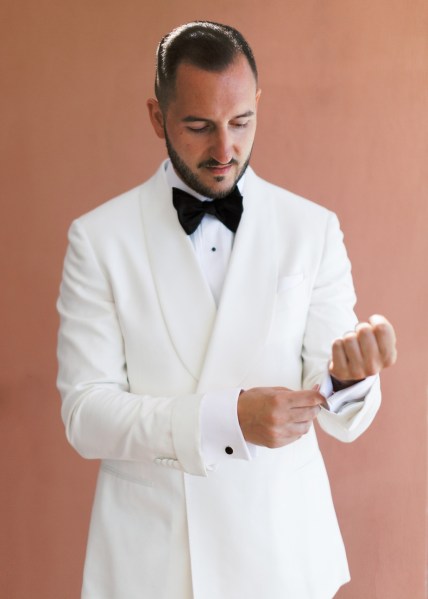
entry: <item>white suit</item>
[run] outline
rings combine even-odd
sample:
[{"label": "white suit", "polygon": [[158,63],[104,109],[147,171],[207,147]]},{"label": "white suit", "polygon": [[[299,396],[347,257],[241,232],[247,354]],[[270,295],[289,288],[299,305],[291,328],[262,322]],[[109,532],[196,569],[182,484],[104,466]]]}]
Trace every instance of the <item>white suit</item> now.
[{"label": "white suit", "polygon": [[[153,178],[141,186],[101,206],[72,223],[59,304],[61,323],[59,339],[59,386],[63,400],[63,416],[69,441],[85,457],[102,459],[91,524],[82,597],[90,599],[330,599],[349,576],[325,470],[313,429],[299,440],[280,449],[258,448],[255,460],[238,460],[227,454],[208,470],[201,450],[200,415],[201,400],[206,392],[258,386],[312,387],[324,377],[332,340],[355,326],[354,297],[350,268],[336,218],[331,212],[261,180],[248,168],[244,190],[244,208],[218,310],[199,268],[191,242],[179,226],[162,166]],[[363,401],[338,415],[322,410],[318,422],[329,433],[343,441],[352,441],[369,426],[381,401],[377,383]]]}]

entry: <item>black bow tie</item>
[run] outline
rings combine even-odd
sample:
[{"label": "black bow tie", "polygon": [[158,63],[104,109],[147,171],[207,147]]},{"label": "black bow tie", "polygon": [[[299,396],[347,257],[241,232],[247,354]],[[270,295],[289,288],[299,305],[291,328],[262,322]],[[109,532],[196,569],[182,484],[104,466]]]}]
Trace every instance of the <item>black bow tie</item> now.
[{"label": "black bow tie", "polygon": [[177,211],[179,221],[185,231],[189,236],[196,230],[205,214],[210,214],[216,217],[229,229],[233,232],[237,230],[243,210],[243,200],[238,188],[235,186],[231,193],[225,197],[216,199],[212,201],[201,201],[184,191],[177,188],[173,187],[173,204]]}]

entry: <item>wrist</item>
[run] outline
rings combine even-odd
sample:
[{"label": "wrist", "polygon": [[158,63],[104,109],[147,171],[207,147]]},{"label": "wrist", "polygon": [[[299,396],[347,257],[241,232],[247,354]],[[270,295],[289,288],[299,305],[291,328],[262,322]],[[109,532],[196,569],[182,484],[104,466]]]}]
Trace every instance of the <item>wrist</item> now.
[{"label": "wrist", "polygon": [[341,380],[336,378],[331,374],[330,373],[331,382],[332,380],[333,391],[335,392],[340,391],[356,384],[366,379],[362,378],[364,379],[346,380]]}]

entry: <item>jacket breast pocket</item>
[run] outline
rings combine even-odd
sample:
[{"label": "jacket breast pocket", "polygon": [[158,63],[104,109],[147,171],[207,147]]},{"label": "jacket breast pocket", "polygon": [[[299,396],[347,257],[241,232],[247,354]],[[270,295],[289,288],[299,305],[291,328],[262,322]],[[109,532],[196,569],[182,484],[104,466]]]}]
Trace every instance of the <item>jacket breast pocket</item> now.
[{"label": "jacket breast pocket", "polygon": [[277,312],[287,311],[293,313],[301,313],[306,311],[309,300],[308,285],[308,280],[303,273],[299,273],[295,274],[289,275],[280,278],[278,281],[277,292]]},{"label": "jacket breast pocket", "polygon": [[280,277],[278,280],[277,293],[280,294],[285,291],[299,287],[303,283],[305,279],[305,275],[302,273],[296,273]]},{"label": "jacket breast pocket", "polygon": [[291,348],[300,355],[302,341],[307,320],[307,317],[310,301],[309,279],[303,273],[299,273],[281,277],[278,281],[275,310],[271,330],[271,342],[279,345],[278,349],[282,348],[281,353],[285,347]]}]

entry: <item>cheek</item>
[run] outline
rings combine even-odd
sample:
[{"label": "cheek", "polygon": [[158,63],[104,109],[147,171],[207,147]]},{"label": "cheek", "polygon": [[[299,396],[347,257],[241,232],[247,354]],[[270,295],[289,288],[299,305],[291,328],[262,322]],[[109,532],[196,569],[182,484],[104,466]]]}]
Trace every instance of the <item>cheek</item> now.
[{"label": "cheek", "polygon": [[198,161],[205,156],[207,151],[206,142],[204,145],[203,140],[193,139],[189,139],[185,137],[187,136],[182,136],[179,140],[179,146],[183,155],[190,161]]},{"label": "cheek", "polygon": [[186,161],[190,160],[195,151],[195,144],[188,137],[185,133],[181,132],[177,132],[174,136],[174,138],[170,140],[172,144],[174,149],[181,158]]},{"label": "cheek", "polygon": [[240,147],[242,152],[246,154],[250,151],[254,141],[255,132],[255,128],[252,128],[252,129],[245,132],[245,134],[238,143],[237,145]]},{"label": "cheek", "polygon": [[197,148],[194,143],[192,143],[187,141],[181,144],[183,157],[188,160],[186,161],[192,162],[197,160],[199,155],[200,155]]}]

